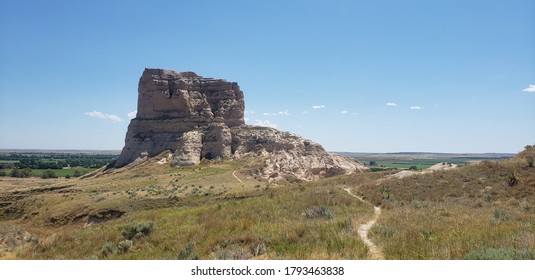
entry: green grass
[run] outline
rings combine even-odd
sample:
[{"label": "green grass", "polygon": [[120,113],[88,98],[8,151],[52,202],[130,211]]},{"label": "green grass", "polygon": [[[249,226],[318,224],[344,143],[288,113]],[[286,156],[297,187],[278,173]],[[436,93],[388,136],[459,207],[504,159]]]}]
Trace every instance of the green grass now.
[{"label": "green grass", "polygon": [[[416,166],[417,170],[425,169],[442,162],[447,162],[452,163],[458,165],[465,165],[475,161],[487,160],[487,158],[484,159],[480,158],[424,158],[426,159],[418,158],[408,158],[404,159],[396,158],[376,157],[378,158],[370,157],[357,158],[369,167],[374,168],[378,171],[382,169],[408,169],[412,166]],[[370,161],[375,161],[377,165],[370,166]]]},{"label": "green grass", "polygon": [[16,163],[20,161],[16,160],[0,160],[0,164],[7,163]]},{"label": "green grass", "polygon": [[[64,177],[68,175],[69,176],[73,177],[75,170],[79,170],[84,174],[97,170],[93,168],[73,168],[71,169],[50,169],[59,177]],[[31,176],[34,177],[41,177],[42,175],[47,169],[31,169]],[[10,176],[11,170],[12,169],[7,169],[6,172],[6,176]]]}]

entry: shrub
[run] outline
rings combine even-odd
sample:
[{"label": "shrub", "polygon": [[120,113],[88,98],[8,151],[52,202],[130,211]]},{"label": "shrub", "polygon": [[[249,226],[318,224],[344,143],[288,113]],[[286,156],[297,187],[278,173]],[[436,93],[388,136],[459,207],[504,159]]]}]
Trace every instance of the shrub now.
[{"label": "shrub", "polygon": [[191,242],[188,242],[185,246],[179,250],[178,257],[179,260],[197,260],[198,258],[198,257],[194,252],[193,254],[193,249],[195,246],[195,244]]},{"label": "shrub", "polygon": [[25,169],[13,169],[10,174],[11,177],[26,178],[30,177],[31,173],[31,169],[27,168],[23,168]]},{"label": "shrub", "polygon": [[380,194],[381,192],[382,199],[390,199],[390,195],[391,187],[389,186],[382,186],[379,190]]},{"label": "shrub", "polygon": [[333,216],[332,212],[325,207],[324,206],[318,207],[319,206],[314,206],[305,210],[303,214],[306,218],[317,218],[321,217],[329,219],[331,219],[334,217]]},{"label": "shrub", "polygon": [[267,252],[267,248],[266,248],[265,244],[261,243],[263,244],[257,244],[256,246],[252,246],[251,248],[251,252],[253,255],[254,256],[259,256],[265,254]]},{"label": "shrub", "polygon": [[509,214],[504,210],[497,208],[496,208],[494,212],[494,220],[497,222],[504,222],[508,220],[509,218]]},{"label": "shrub", "polygon": [[528,167],[533,168],[534,166],[534,158],[532,157],[528,157],[527,159],[528,163]]},{"label": "shrub", "polygon": [[149,235],[154,229],[154,223],[151,221],[143,221],[141,222],[133,222],[128,224],[123,227],[122,233],[123,237],[128,238],[126,239],[140,238]]},{"label": "shrub", "polygon": [[73,174],[73,177],[79,177],[83,175],[83,172],[77,169],[76,169]]},{"label": "shrub", "polygon": [[133,245],[133,241],[131,240],[124,240],[120,242],[119,241],[117,248],[117,249],[119,253],[125,253],[129,251],[129,250]]},{"label": "shrub", "polygon": [[113,254],[116,250],[116,248],[114,242],[110,241],[108,241],[102,246],[101,251],[102,255],[106,256],[109,255]]},{"label": "shrub", "polygon": [[430,204],[426,201],[413,200],[412,202],[411,200],[411,203],[412,207],[416,209],[427,208],[429,205]]},{"label": "shrub", "polygon": [[53,171],[49,169],[47,170],[46,170],[42,173],[41,178],[45,179],[52,178],[57,178],[57,176],[54,171]]}]

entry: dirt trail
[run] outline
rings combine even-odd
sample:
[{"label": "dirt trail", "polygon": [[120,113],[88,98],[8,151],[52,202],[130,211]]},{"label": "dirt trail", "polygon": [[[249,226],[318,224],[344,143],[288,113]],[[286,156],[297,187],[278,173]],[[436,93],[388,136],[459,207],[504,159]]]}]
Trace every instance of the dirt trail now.
[{"label": "dirt trail", "polygon": [[[385,260],[384,256],[380,249],[368,236],[369,231],[376,222],[381,214],[381,210],[380,207],[374,206],[374,217],[366,223],[360,225],[357,231],[360,237],[364,243],[368,246],[369,250],[370,258],[374,260]],[[364,203],[371,204],[365,201],[362,197],[355,195],[351,192],[349,188],[343,188],[348,194]]]},{"label": "dirt trail", "polygon": [[240,183],[244,184],[244,183],[241,179],[237,177],[235,173],[236,173],[237,170],[235,170],[232,174]]}]

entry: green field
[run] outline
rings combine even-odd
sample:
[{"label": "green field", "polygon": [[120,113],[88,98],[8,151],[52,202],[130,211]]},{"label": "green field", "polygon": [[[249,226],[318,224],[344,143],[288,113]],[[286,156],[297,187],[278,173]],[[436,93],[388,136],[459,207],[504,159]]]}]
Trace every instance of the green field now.
[{"label": "green field", "polygon": [[[79,170],[82,174],[86,174],[95,170],[97,170],[94,168],[74,168],[70,169],[53,169],[52,171],[59,177],[64,177],[68,176],[73,177],[75,170]],[[41,177],[43,173],[44,171],[45,173],[46,169],[31,169],[31,176],[34,177]],[[6,171],[5,169],[6,176],[10,176],[12,169],[7,169]]]},{"label": "green field", "polygon": [[[445,162],[452,163],[458,165],[464,165],[474,161],[479,161],[482,159],[468,158],[451,158],[443,159],[445,158],[429,159],[400,159],[378,158],[368,158],[364,159],[358,159],[367,165],[367,166],[372,167],[387,169],[408,169],[412,166],[415,166],[417,170],[425,169],[430,167],[438,163]],[[369,163],[375,161],[376,165],[372,166]]]},{"label": "green field", "polygon": [[349,155],[352,157],[356,158],[374,171],[389,169],[411,169],[409,168],[420,170],[428,168],[439,163],[446,162],[458,165],[467,165],[486,160],[490,160],[492,161],[505,159],[507,157],[499,156],[494,157],[490,156],[456,156],[454,155],[450,156],[427,154],[408,154],[404,155],[398,154],[395,155],[384,154],[380,155]]}]

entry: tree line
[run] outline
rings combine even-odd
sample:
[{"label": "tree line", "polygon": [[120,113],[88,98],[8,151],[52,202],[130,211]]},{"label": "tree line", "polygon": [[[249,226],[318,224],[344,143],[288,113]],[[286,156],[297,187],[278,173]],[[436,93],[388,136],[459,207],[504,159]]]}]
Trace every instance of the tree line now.
[{"label": "tree line", "polygon": [[61,169],[65,167],[99,168],[115,160],[116,155],[106,154],[94,154],[72,153],[11,153],[7,154],[0,154],[0,169],[23,169],[27,168],[34,169]]}]

